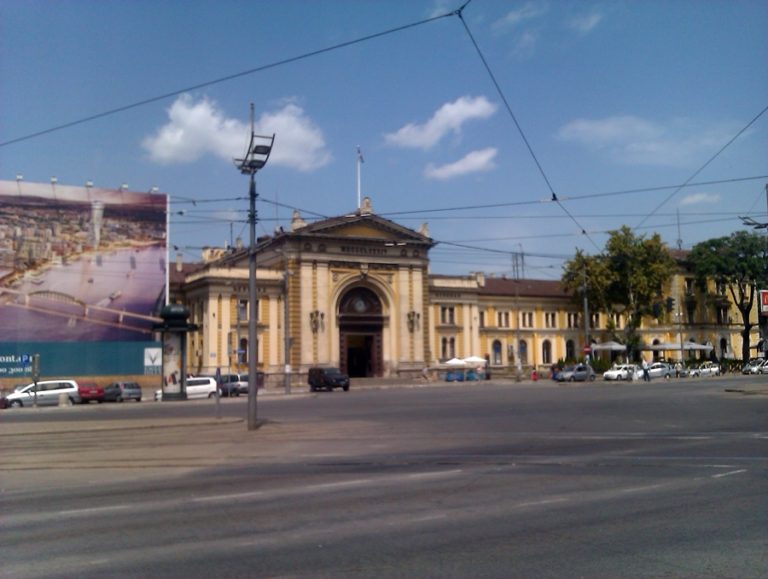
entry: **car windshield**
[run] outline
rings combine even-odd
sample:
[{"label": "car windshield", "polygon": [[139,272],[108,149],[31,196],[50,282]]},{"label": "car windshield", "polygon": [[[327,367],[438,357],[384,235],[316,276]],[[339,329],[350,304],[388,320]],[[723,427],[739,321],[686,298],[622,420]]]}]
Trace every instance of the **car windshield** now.
[{"label": "car windshield", "polygon": [[342,375],[341,371],[337,368],[329,368],[324,372],[328,375],[333,376],[337,376]]}]

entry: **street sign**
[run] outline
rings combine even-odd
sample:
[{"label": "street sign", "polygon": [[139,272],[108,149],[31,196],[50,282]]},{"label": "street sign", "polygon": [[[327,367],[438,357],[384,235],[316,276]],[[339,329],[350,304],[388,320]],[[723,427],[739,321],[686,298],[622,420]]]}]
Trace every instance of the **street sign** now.
[{"label": "street sign", "polygon": [[768,290],[758,290],[759,298],[759,312],[761,315],[768,316]]},{"label": "street sign", "polygon": [[583,353],[585,354],[589,354],[591,352],[591,348],[589,346],[585,346],[583,349]]}]

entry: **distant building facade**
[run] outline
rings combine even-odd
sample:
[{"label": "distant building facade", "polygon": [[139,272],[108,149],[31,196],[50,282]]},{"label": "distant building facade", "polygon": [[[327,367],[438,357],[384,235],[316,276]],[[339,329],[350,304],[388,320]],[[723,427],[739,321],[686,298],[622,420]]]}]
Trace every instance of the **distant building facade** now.
[{"label": "distant building facade", "polygon": [[[582,306],[563,289],[559,281],[497,278],[475,273],[465,276],[432,275],[429,271],[429,250],[435,245],[425,226],[415,231],[374,214],[368,199],[355,213],[307,224],[295,211],[290,228],[257,242],[258,340],[258,366],[278,385],[287,371],[299,382],[312,366],[335,366],[355,377],[408,377],[453,358],[482,357],[496,374],[542,370],[559,361],[584,358],[586,346]],[[248,248],[206,249],[201,264],[177,263],[171,274],[171,299],[188,307],[191,321],[201,328],[188,336],[188,373],[211,373],[220,370],[248,372]],[[662,344],[696,344],[685,356],[741,357],[740,317],[721,287],[697,287],[690,272],[685,270],[684,253],[677,253],[680,268],[664,294],[675,299],[673,311],[661,310],[658,318],[644,319],[639,332],[647,357],[677,359],[680,350],[668,352],[650,347]],[[619,313],[590,312],[589,342],[601,343],[623,334],[626,319]],[[751,342],[757,342],[757,327]]]}]

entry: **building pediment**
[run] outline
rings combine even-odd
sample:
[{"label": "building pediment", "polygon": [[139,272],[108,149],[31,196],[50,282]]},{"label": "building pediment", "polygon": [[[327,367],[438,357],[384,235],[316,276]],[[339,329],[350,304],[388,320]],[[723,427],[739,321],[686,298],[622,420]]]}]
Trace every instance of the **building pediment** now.
[{"label": "building pediment", "polygon": [[312,237],[337,239],[342,238],[367,240],[378,240],[386,242],[401,242],[434,245],[432,239],[425,235],[374,214],[360,214],[353,214],[326,219],[309,224],[289,234],[303,238]]}]

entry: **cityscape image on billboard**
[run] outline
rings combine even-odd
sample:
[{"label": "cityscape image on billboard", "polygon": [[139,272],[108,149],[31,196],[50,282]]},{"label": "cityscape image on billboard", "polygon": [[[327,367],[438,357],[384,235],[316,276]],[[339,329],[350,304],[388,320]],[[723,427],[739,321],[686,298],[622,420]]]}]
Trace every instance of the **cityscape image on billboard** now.
[{"label": "cityscape image on billboard", "polygon": [[85,187],[62,186],[57,183],[28,183],[19,179],[15,181],[0,181],[0,342],[62,342],[149,341],[153,339],[152,324],[164,302],[167,262],[166,195]]}]

